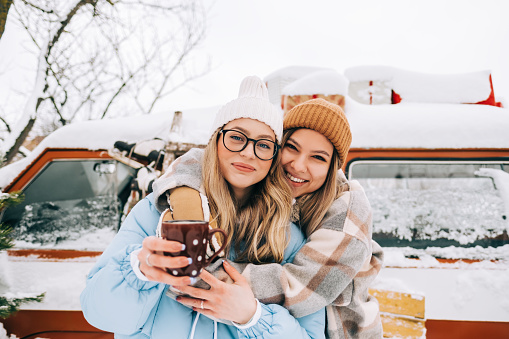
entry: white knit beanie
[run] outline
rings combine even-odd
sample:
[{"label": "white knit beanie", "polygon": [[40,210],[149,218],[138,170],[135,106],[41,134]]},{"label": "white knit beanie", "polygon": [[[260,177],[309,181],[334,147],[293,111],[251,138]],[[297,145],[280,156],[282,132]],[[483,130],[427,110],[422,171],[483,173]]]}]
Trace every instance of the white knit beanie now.
[{"label": "white knit beanie", "polygon": [[283,120],[282,111],[280,110],[269,101],[268,91],[263,81],[259,78],[255,76],[249,76],[244,78],[240,86],[239,94],[237,99],[231,101],[222,107],[218,112],[213,123],[211,133],[212,134],[219,128],[233,120],[241,118],[251,118],[267,124],[274,132],[278,142],[282,140],[283,126]]}]

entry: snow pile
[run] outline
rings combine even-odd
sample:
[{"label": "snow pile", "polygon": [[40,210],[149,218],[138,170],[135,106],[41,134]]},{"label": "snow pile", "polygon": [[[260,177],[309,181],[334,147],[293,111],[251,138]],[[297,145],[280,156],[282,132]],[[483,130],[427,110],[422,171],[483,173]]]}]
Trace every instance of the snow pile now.
[{"label": "snow pile", "polygon": [[485,176],[493,178],[496,187],[504,201],[505,205],[506,215],[509,219],[509,174],[501,170],[488,168],[482,168],[474,174],[481,176]]},{"label": "snow pile", "polygon": [[460,275],[456,280],[456,293],[453,294],[452,299],[456,307],[467,307],[471,305],[473,297],[481,289],[487,290],[493,295],[499,296],[497,303],[500,308],[506,311],[509,311],[509,295],[507,292],[507,286],[509,286],[509,273],[501,275],[494,279],[493,276],[486,274],[486,272],[481,270],[470,270]]},{"label": "snow pile", "polygon": [[6,330],[4,328],[2,323],[0,321],[0,339],[17,339],[19,338],[14,335],[12,335],[8,336]]},{"label": "snow pile", "polygon": [[352,67],[345,69],[344,74],[349,80],[350,82],[371,81],[375,81],[379,80],[381,81],[392,80],[398,71],[396,68],[387,66],[366,65],[364,66],[360,66]]},{"label": "snow pile", "polygon": [[6,251],[0,251],[0,295],[6,291],[8,290],[11,285],[11,280],[7,270],[8,260],[8,256]]},{"label": "snow pile", "polygon": [[415,295],[415,299],[421,298],[425,294],[421,291],[416,291],[415,289],[411,288],[403,281],[399,279],[391,278],[381,278],[379,275],[372,284],[371,287],[372,288],[380,290],[393,291],[410,294]]},{"label": "snow pile", "polygon": [[441,103],[453,103],[457,104],[466,103],[475,103],[488,99],[491,92],[490,77],[491,72],[487,70],[483,71],[459,74],[433,74],[421,73],[403,70],[392,67],[380,66],[357,66],[345,70],[344,74],[351,82],[370,81],[381,81],[386,82],[391,89],[401,96],[402,102]]},{"label": "snow pile", "polygon": [[476,103],[488,99],[491,91],[491,87],[489,81],[490,71],[473,72],[471,73],[446,75],[428,74],[404,71],[399,71],[393,80],[393,90],[400,95],[402,101],[415,102],[454,103]]},{"label": "snow pile", "polygon": [[509,148],[509,109],[485,105],[431,104],[403,103],[395,105],[363,105],[346,96],[345,110],[351,127],[353,138],[351,148],[427,148],[431,149],[444,148]]},{"label": "snow pile", "polygon": [[[486,268],[509,267],[509,244],[497,247],[484,247],[478,246],[466,248],[452,246],[446,247],[429,247],[425,249],[418,249],[410,247],[384,247],[384,266],[389,267],[410,267],[433,268],[458,268],[463,267]],[[442,259],[460,260],[452,263],[444,263],[437,260],[437,258]],[[478,262],[472,263],[467,263],[460,261],[463,260],[479,260]],[[492,261],[497,259],[497,262]]]},{"label": "snow pile", "polygon": [[332,95],[337,94],[346,95],[348,92],[348,79],[344,76],[333,70],[323,70],[321,71],[314,72],[299,79],[291,83],[283,88],[282,94],[290,96],[299,95],[311,95],[315,94]]},{"label": "snow pile", "polygon": [[81,259],[56,262],[36,260],[30,261],[25,260],[21,261],[11,262],[11,275],[13,279],[13,284],[10,291],[11,295],[38,295],[44,292],[45,296],[42,302],[36,302],[24,304],[20,308],[25,309],[69,310],[81,310],[79,297],[86,284],[86,276],[95,263],[96,258],[81,258]]}]

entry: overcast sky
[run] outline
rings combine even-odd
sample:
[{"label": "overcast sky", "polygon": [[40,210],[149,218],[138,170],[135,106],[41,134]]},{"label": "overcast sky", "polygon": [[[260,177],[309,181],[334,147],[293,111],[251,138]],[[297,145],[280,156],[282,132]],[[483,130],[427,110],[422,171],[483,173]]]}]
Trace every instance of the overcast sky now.
[{"label": "overcast sky", "polygon": [[488,69],[492,71],[496,97],[509,98],[509,7],[509,1],[503,0],[476,1],[472,0],[434,0],[418,1],[396,0],[343,1],[321,0],[310,1],[292,0],[217,0],[211,10],[208,33],[202,51],[210,55],[214,68],[206,77],[196,81],[186,89],[175,93],[168,102],[176,107],[187,108],[223,104],[235,97],[242,78],[247,75],[258,75],[262,78],[274,71],[287,66],[296,65],[329,67],[341,72],[346,68],[362,65],[387,65],[414,71],[430,73],[461,73]]},{"label": "overcast sky", "polygon": [[[353,1],[335,0],[251,0],[204,0],[205,6],[210,7],[207,36],[199,51],[201,55],[210,57],[212,68],[211,72],[168,97],[157,107],[156,111],[184,109],[221,105],[236,97],[241,80],[248,75],[257,75],[263,77],[281,68],[294,65],[330,67],[342,73],[346,68],[363,65],[386,65],[413,71],[444,74],[470,72],[489,69],[492,73],[497,101],[502,97],[509,98],[509,0],[433,0],[419,1],[397,0],[359,0]],[[5,39],[0,46],[0,56],[17,50],[11,46],[7,49]],[[0,91],[7,89],[6,78],[1,77]],[[16,56],[11,62],[20,64]]]}]

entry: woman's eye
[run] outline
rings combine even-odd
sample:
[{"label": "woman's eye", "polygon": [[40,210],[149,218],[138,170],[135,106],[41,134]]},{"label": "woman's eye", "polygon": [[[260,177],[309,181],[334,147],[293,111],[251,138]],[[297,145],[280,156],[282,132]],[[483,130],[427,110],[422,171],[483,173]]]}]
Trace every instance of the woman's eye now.
[{"label": "woman's eye", "polygon": [[289,143],[286,143],[284,147],[285,147],[289,148],[293,150],[297,150],[297,148],[293,145]]},{"label": "woman's eye", "polygon": [[317,155],[313,156],[314,158],[320,161],[326,162],[326,159],[324,157]]},{"label": "woman's eye", "polygon": [[235,141],[244,141],[244,138],[240,135],[231,135],[230,138]]},{"label": "woman's eye", "polygon": [[270,145],[267,143],[262,142],[258,142],[257,145],[259,147],[265,149],[271,149]]}]

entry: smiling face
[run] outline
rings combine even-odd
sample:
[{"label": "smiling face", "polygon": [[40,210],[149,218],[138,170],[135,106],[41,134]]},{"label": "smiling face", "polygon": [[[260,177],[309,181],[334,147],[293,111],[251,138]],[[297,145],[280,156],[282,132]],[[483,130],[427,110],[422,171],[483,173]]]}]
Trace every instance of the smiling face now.
[{"label": "smiling face", "polygon": [[[254,153],[253,142],[250,141],[246,147],[241,152],[234,152],[230,151],[224,146],[223,141],[224,134],[220,134],[217,142],[219,165],[222,174],[231,187],[237,200],[242,200],[248,193],[251,187],[264,179],[268,175],[273,160],[264,161],[259,159]],[[236,130],[242,132],[249,138],[257,140],[260,139],[266,139],[276,142],[274,131],[267,125],[259,121],[247,118],[242,118],[231,121],[223,127],[223,130]]]},{"label": "smiling face", "polygon": [[283,147],[282,152],[282,164],[286,174],[287,180],[291,187],[294,198],[316,191],[324,184],[331,164],[334,148],[330,141],[320,133],[310,129],[298,129],[292,134]]}]

